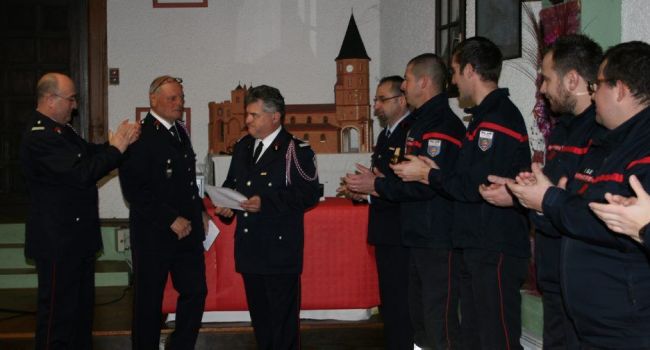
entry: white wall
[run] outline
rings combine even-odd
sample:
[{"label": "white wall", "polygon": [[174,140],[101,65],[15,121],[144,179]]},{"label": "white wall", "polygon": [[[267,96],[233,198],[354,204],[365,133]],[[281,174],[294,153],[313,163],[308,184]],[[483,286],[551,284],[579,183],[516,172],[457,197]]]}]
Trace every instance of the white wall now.
[{"label": "white wall", "polygon": [[230,99],[230,92],[238,83],[258,85],[264,83],[278,87],[283,94],[287,103],[334,103],[335,57],[339,53],[352,8],[368,54],[372,59],[370,67],[370,81],[377,79],[380,64],[379,43],[379,0],[252,0],[230,1],[210,0],[207,8],[165,9],[152,7],[152,0],[108,0],[108,66],[120,68],[121,80],[119,86],[109,86],[109,124],[113,128],[123,117],[133,117],[135,107],[148,106],[147,89],[154,77],[165,73],[184,78],[186,107],[192,107],[192,140],[196,153],[202,156],[207,152],[208,102]]},{"label": "white wall", "polygon": [[381,76],[398,75],[403,76],[406,64],[413,57],[426,52],[435,52],[435,0],[382,0],[380,4],[380,15],[381,23],[380,27],[381,47]]},{"label": "white wall", "polygon": [[[113,128],[124,118],[134,118],[135,107],[148,107],[148,86],[155,76],[166,74],[183,77],[186,97],[186,107],[192,108],[192,143],[201,163],[208,150],[208,102],[230,99],[230,92],[240,81],[244,84],[268,84],[279,88],[288,104],[309,103],[334,103],[335,59],[338,55],[352,10],[368,54],[371,58],[370,68],[371,98],[379,78],[380,56],[379,0],[246,0],[232,1],[210,0],[207,8],[163,9],[152,8],[152,0],[107,0],[108,34],[108,66],[120,69],[120,86],[108,86],[109,127]],[[104,218],[128,218],[128,212],[122,200],[117,179],[113,179],[100,188],[100,216]]]},{"label": "white wall", "polygon": [[650,22],[647,17],[650,12],[650,1],[646,0],[622,0],[621,23],[622,27],[621,40],[623,42],[635,40],[650,42]]}]

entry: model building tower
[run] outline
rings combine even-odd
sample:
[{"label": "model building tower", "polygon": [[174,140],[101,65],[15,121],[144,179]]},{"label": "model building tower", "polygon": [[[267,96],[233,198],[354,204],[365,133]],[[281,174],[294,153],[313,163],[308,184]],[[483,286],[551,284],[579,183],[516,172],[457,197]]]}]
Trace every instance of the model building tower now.
[{"label": "model building tower", "polygon": [[208,133],[209,141],[209,153],[214,154],[228,154],[232,153],[234,144],[243,136],[247,134],[247,129],[245,123],[245,109],[244,100],[247,90],[246,84],[242,87],[240,82],[234,90],[231,90],[231,100],[224,101],[220,103],[211,102],[208,104],[209,110],[209,129]]},{"label": "model building tower", "polygon": [[[295,136],[310,142],[312,148],[316,153],[367,152],[372,151],[372,122],[370,118],[369,91],[369,59],[353,16],[351,16],[341,49],[336,59],[336,70],[335,99],[334,103],[320,104],[287,104],[285,109],[286,113],[284,127]],[[216,154],[231,153],[237,140],[246,134],[244,98],[247,92],[246,84],[242,88],[241,83],[231,92],[231,100],[218,103],[209,102],[209,153]]]},{"label": "model building tower", "polygon": [[372,122],[370,116],[369,93],[369,63],[370,59],[367,54],[353,15],[351,15],[346,33],[339,53],[335,60],[336,64],[337,80],[335,86],[335,100],[337,120],[341,129],[341,152],[367,152],[372,150]]}]

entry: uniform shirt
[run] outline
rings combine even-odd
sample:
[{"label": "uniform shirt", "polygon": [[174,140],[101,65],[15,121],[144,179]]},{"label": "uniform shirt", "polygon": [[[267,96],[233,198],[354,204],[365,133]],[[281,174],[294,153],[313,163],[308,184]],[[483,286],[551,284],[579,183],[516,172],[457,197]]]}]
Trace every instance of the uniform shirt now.
[{"label": "uniform shirt", "polygon": [[222,186],[234,189],[248,198],[257,195],[261,198],[261,209],[258,213],[247,212],[239,210],[235,211],[237,222],[235,233],[235,266],[237,271],[241,273],[270,274],[283,273],[298,273],[302,271],[304,237],[304,211],[318,203],[320,194],[314,153],[307,143],[295,138],[282,128],[265,153],[253,164],[252,157],[255,139],[248,134],[236,142],[227,177]]},{"label": "uniform shirt", "polygon": [[588,152],[584,157],[566,191],[555,187],[548,188],[543,200],[543,213],[557,227],[563,231],[561,259],[561,287],[569,315],[573,320],[580,338],[589,345],[607,348],[650,348],[650,267],[646,253],[643,248],[629,237],[613,233],[589,209],[588,202],[605,202],[604,196],[607,192],[624,196],[633,196],[628,184],[629,176],[633,174],[637,176],[645,188],[650,188],[650,108],[647,108],[618,127],[593,140]]},{"label": "uniform shirt", "polygon": [[508,97],[508,89],[494,89],[478,106],[465,110],[472,115],[472,120],[469,124],[454,171],[445,171],[440,163],[441,170],[432,169],[429,174],[429,181],[432,187],[442,190],[455,199],[453,234],[454,246],[460,248],[474,248],[500,252],[517,257],[530,257],[530,250],[528,236],[529,228],[525,210],[515,207],[504,208],[493,206],[483,200],[478,190],[479,185],[487,183],[487,176],[491,174],[510,178],[514,178],[521,171],[530,169],[530,151],[526,127],[522,115]]},{"label": "uniform shirt", "polygon": [[[402,246],[401,231],[401,226],[400,203],[381,197],[369,196],[368,242],[377,245],[389,245]],[[395,157],[403,154],[406,136],[412,122],[412,114],[409,114],[389,128],[384,129],[379,136],[372,155],[372,167],[382,173],[387,178],[399,181],[399,179],[394,173],[390,167],[391,161]],[[390,136],[386,137],[387,130],[390,130]]]},{"label": "uniform shirt", "polygon": [[[449,199],[438,194],[432,187],[416,182],[404,182],[396,178],[382,177],[375,179],[375,187],[378,193],[384,198],[401,203],[402,229],[402,240],[405,246],[448,249],[452,248],[451,233],[451,227],[453,223],[453,204]],[[436,161],[442,169],[453,170],[460,149],[461,141],[465,128],[460,120],[449,107],[447,94],[440,93],[412,112],[413,122],[407,136],[405,146],[407,155],[425,156]]]},{"label": "uniform shirt", "polygon": [[[546,153],[546,161],[543,169],[544,173],[553,183],[557,183],[562,177],[572,178],[579,164],[591,145],[592,136],[603,132],[604,128],[595,122],[595,105],[591,105],[584,111],[576,116],[569,114],[560,117],[549,138]],[[560,292],[559,282],[560,240],[561,234],[543,214],[535,211],[530,211],[529,217],[534,225],[536,234],[535,245],[535,253],[537,272],[537,280],[543,284],[543,289]]]},{"label": "uniform shirt", "polygon": [[[184,131],[184,127],[175,122],[178,135],[171,134],[166,126],[150,113],[141,122],[141,134],[139,139],[129,147],[125,155],[126,159],[120,168],[119,176],[123,194],[130,207],[131,240],[134,252],[151,252],[171,255],[178,251],[196,251],[202,249],[202,242],[205,236],[202,221],[203,204],[198,192],[195,169],[196,159],[189,137]],[[179,216],[191,221],[192,228],[188,236],[180,240],[170,226]]]},{"label": "uniform shirt", "polygon": [[[262,149],[259,155],[258,156],[258,161],[262,157],[265,152],[269,147],[275,139],[280,132],[281,128],[282,127],[278,127],[278,128],[262,140],[256,139],[254,145],[253,150],[257,147],[260,141],[261,142],[263,143]],[[250,156],[254,155],[254,151],[252,155]]]},{"label": "uniform shirt", "polygon": [[[543,171],[546,176],[554,183],[558,183],[562,177],[566,177],[570,180],[575,173],[579,164],[591,145],[592,138],[602,134],[605,130],[595,119],[596,112],[595,105],[592,105],[579,115],[575,116],[571,115],[564,115],[560,117],[549,138],[546,154],[546,159]],[[530,216],[538,231],[548,236],[560,237],[561,235],[554,226],[539,213],[531,212]]]},{"label": "uniform shirt", "polygon": [[113,146],[92,144],[85,141],[68,125],[62,125],[35,110],[31,127],[23,137],[20,150],[20,157],[30,196],[30,208],[26,224],[25,254],[28,258],[60,260],[69,257],[86,257],[95,255],[102,247],[98,208],[97,181],[117,167],[122,156],[119,150]]}]

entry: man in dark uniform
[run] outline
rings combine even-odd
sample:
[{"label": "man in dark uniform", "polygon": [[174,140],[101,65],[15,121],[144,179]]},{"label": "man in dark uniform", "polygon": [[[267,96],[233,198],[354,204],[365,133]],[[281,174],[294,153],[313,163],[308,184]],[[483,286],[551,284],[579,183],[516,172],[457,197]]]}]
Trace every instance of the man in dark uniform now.
[{"label": "man in dark uniform", "polygon": [[138,138],[140,127],[136,124],[121,123],[115,135],[109,135],[109,145],[97,145],[86,142],[69,125],[71,114],[77,105],[75,86],[71,79],[63,74],[47,73],[37,83],[38,102],[31,126],[22,139],[20,156],[30,195],[30,208],[26,226],[25,256],[35,261],[38,277],[38,305],[35,341],[37,349],[92,349],[92,331],[94,300],[94,271],[96,255],[102,248],[98,209],[97,181],[117,167],[127,146]]},{"label": "man in dark uniform", "polygon": [[154,79],[149,88],[150,111],[141,122],[142,136],[128,151],[124,162],[120,169],[120,180],[123,193],[130,206],[130,225],[134,275],[134,314],[132,328],[132,349],[151,349],[159,347],[163,293],[168,274],[170,273],[174,287],[179,293],[176,310],[177,314],[175,328],[168,343],[172,349],[193,349],[201,323],[207,289],[206,284],[203,245],[207,220],[196,183],[195,165],[196,159],[189,137],[181,120],[184,109],[184,93],[181,79],[166,75]]},{"label": "man in dark uniform", "polygon": [[[319,190],[315,156],[308,144],[295,138],[281,127],[285,116],[285,102],[278,89],[264,85],[249,89],[245,98],[246,112],[245,120],[249,134],[240,139],[235,146],[228,174],[223,186],[235,189],[249,198],[241,203],[242,210],[237,210],[237,225],[235,235],[235,259],[236,269],[243,277],[247,300],[257,342],[259,349],[296,349],[300,348],[299,337],[300,280],[303,262],[304,224],[304,211],[318,203]],[[233,217],[232,209],[218,207],[215,213],[225,217]]]},{"label": "man in dark uniform", "polygon": [[[409,249],[402,243],[400,203],[376,196],[369,197],[368,242],[375,246],[375,255],[378,275],[381,304],[380,310],[384,326],[385,350],[400,350],[413,347],[413,330],[411,323],[408,300],[409,264]],[[357,166],[361,172],[371,172],[400,181],[390,169],[389,164],[397,161],[404,155],[406,136],[412,122],[405,96],[400,89],[403,79],[397,75],[381,78],[374,101],[374,111],[377,118],[387,126],[379,135],[372,157],[371,169]],[[338,190],[354,199],[364,199],[375,190],[369,187],[365,194],[350,191],[345,184]],[[358,176],[347,177],[355,182]]]},{"label": "man in dark uniform", "polygon": [[[381,198],[401,202],[402,231],[401,235],[403,243],[410,248],[409,285],[409,303],[416,346],[425,349],[438,349],[455,348],[458,335],[458,291],[459,261],[452,251],[452,237],[453,203],[430,187],[416,182],[404,182],[397,178],[366,176],[362,174],[351,178],[348,183],[355,189],[358,181],[363,188],[367,186],[378,193]],[[420,156],[436,160],[447,171],[454,168],[465,129],[461,121],[450,109],[447,96],[443,91],[446,83],[447,69],[442,59],[435,55],[427,53],[415,57],[408,63],[402,88],[409,104],[414,108],[412,115],[413,121],[406,140],[406,156]]]},{"label": "man in dark uniform", "polygon": [[[583,35],[568,35],[559,38],[548,48],[543,57],[541,73],[543,79],[540,91],[547,99],[552,110],[560,115],[548,140],[544,173],[556,184],[563,177],[573,177],[582,158],[591,146],[591,138],[605,130],[595,120],[596,111],[588,89],[589,81],[595,81],[599,64],[602,59],[602,49],[594,41]],[[537,284],[542,294],[544,321],[543,341],[545,349],[577,349],[580,345],[572,322],[567,315],[561,294],[560,279],[560,253],[561,233],[539,212],[530,210],[529,217],[535,228],[535,257],[537,273]],[[501,206],[512,204],[512,198],[504,184],[515,180],[490,176],[488,180],[496,182],[488,186],[481,186],[481,193],[488,203]]]},{"label": "man in dark uniform", "polygon": [[480,185],[487,183],[490,173],[510,178],[530,166],[530,152],[526,128],[522,115],[508,97],[508,89],[499,89],[497,84],[502,66],[502,55],[498,47],[486,38],[474,37],[464,41],[454,49],[452,62],[453,80],[459,90],[461,103],[475,106],[465,111],[472,115],[454,170],[445,172],[443,166],[428,159],[409,156],[409,160],[394,167],[397,174],[407,181],[421,181],[452,197],[454,201],[453,246],[462,250],[461,267],[461,337],[464,349],[520,349],[521,321],[521,298],[519,290],[526,276],[530,247],[528,237],[529,228],[525,209],[518,207],[497,207],[485,201],[479,191]]},{"label": "man in dark uniform", "polygon": [[533,164],[533,173],[522,173],[508,187],[524,206],[542,212],[562,234],[562,254],[560,264],[561,287],[568,315],[574,322],[580,341],[581,349],[650,349],[650,265],[644,248],[628,236],[615,234],[589,210],[589,202],[605,202],[607,194],[625,196],[633,194],[627,182],[633,174],[646,189],[650,186],[650,76],[642,73],[650,70],[650,45],[642,42],[628,42],[611,47],[605,54],[596,79],[590,84],[597,111],[596,120],[608,130],[594,139],[576,172],[566,185],[566,190],[553,184],[542,172],[539,164]]},{"label": "man in dark uniform", "polygon": [[[547,148],[544,172],[554,183],[558,183],[561,177],[569,177],[574,175],[580,161],[590,146],[592,135],[603,130],[595,120],[596,111],[588,91],[588,83],[596,79],[598,66],[602,58],[602,50],[597,43],[583,35],[570,35],[557,39],[544,55],[541,72],[543,80],[540,90],[546,97],[553,111],[561,115],[550,136]],[[579,344],[573,324],[567,315],[561,295],[559,270],[561,233],[539,212],[531,211],[529,216],[536,227],[535,246],[535,256],[538,286],[541,290],[544,310],[544,326],[543,341],[545,349],[577,349]]]}]

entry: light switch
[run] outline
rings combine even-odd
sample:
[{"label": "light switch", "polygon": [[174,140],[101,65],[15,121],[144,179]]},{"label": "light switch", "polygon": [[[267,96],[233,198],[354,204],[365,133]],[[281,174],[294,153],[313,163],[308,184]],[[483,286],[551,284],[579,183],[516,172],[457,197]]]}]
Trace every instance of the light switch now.
[{"label": "light switch", "polygon": [[109,68],[109,85],[119,85],[119,68]]}]

